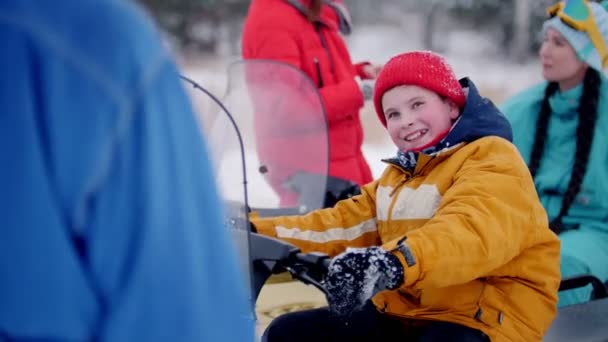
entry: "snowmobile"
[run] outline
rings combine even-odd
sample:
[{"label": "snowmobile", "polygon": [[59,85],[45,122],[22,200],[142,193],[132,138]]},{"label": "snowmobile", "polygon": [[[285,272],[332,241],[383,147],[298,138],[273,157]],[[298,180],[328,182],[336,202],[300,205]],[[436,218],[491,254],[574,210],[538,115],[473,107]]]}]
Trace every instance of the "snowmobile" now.
[{"label": "snowmobile", "polygon": [[[233,236],[240,258],[242,271],[246,276],[253,313],[262,287],[271,275],[287,272],[295,279],[312,286],[327,295],[324,283],[330,260],[329,256],[318,253],[303,253],[295,246],[283,241],[251,232],[249,215],[272,216],[302,214],[321,208],[332,207],[337,201],[360,194],[359,188],[351,182],[329,176],[329,146],[327,120],[317,87],[304,73],[289,64],[265,60],[240,60],[229,65],[227,89],[221,100],[195,81],[183,76],[186,84],[197,89],[195,96],[201,96],[199,91],[204,92],[216,108],[204,112],[200,117],[220,192],[225,204],[225,225]],[[589,274],[562,280],[560,291],[589,286],[593,286],[593,296],[589,302],[562,308],[543,341],[608,341],[608,286]]]},{"label": "snowmobile", "polygon": [[235,61],[227,69],[227,88],[221,100],[195,81],[182,75],[187,85],[203,92],[214,105],[199,116],[213,165],[219,191],[224,201],[226,227],[230,230],[239,252],[243,274],[247,274],[251,300],[254,306],[263,285],[272,274],[288,272],[295,278],[326,293],[322,283],[329,264],[329,257],[319,253],[302,254],[297,247],[285,242],[250,232],[248,216],[253,214],[263,217],[304,214],[317,209],[331,207],[339,200],[351,197],[360,193],[359,187],[350,181],[329,176],[329,140],[326,115],[315,84],[302,72],[289,64],[264,60]]}]

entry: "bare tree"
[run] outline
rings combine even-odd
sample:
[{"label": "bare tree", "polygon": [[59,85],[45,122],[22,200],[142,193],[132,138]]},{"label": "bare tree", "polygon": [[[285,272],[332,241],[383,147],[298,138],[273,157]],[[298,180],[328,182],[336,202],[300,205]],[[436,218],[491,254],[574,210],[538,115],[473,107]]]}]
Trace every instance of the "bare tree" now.
[{"label": "bare tree", "polygon": [[443,10],[443,6],[437,1],[427,1],[422,2],[424,3],[424,10],[423,14],[426,19],[424,22],[424,26],[422,31],[423,35],[423,39],[422,39],[425,49],[441,52],[442,48],[436,43],[434,38],[435,28],[438,22],[437,20]]},{"label": "bare tree", "polygon": [[513,18],[514,36],[512,41],[511,56],[515,61],[522,62],[529,55],[529,51],[531,44],[530,26],[531,16],[530,14],[531,8],[530,0],[514,0],[515,9]]}]

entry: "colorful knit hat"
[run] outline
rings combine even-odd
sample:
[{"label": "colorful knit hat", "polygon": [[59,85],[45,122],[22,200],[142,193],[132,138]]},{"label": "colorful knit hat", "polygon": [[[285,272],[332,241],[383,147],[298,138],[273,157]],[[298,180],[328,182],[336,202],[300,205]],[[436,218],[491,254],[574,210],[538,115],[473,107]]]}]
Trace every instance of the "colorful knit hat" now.
[{"label": "colorful knit hat", "polygon": [[382,98],[385,92],[397,86],[404,85],[414,85],[422,87],[432,91],[443,97],[451,99],[462,110],[466,101],[466,97],[462,88],[452,69],[447,63],[443,57],[430,51],[415,51],[398,55],[390,59],[383,67],[375,83],[373,99],[377,114],[381,122],[385,127],[387,125],[382,106]]},{"label": "colorful knit hat", "polygon": [[[597,51],[586,32],[576,30],[566,24],[557,16],[549,19],[544,22],[542,31],[544,35],[548,28],[552,28],[558,31],[568,42],[572,46],[580,60],[584,62],[597,71],[602,72],[603,69],[601,59]],[[602,37],[608,46],[608,13],[602,5],[594,2],[589,2],[588,5],[590,6],[595,22]]]}]

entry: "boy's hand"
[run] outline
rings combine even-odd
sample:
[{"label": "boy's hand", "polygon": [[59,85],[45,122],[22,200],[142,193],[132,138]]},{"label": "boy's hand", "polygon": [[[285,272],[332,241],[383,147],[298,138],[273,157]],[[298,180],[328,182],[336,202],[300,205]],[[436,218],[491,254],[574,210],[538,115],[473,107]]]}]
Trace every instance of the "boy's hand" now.
[{"label": "boy's hand", "polygon": [[326,288],[328,292],[328,300],[331,310],[339,315],[347,315],[361,308],[365,302],[379,292],[388,289],[396,289],[404,283],[404,270],[398,258],[391,253],[379,247],[371,247],[369,248],[350,248],[345,252],[335,257],[331,262],[326,280]]}]

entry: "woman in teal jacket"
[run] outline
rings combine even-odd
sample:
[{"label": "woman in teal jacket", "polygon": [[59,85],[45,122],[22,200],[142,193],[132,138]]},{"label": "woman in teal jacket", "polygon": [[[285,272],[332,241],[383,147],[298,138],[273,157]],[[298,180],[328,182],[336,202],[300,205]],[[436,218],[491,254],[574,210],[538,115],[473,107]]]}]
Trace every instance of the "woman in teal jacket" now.
[{"label": "woman in teal jacket", "polygon": [[[546,82],[528,89],[508,100],[501,108],[512,124],[514,141],[527,163],[535,181],[536,189],[549,217],[552,229],[559,234],[561,241],[561,270],[563,278],[581,274],[592,274],[604,281],[608,281],[608,144],[608,81],[602,73],[602,62],[606,54],[602,53],[608,37],[608,14],[600,4],[582,2],[578,5],[588,5],[598,31],[591,33],[574,29],[573,25],[567,25],[559,14],[546,21],[543,26],[544,40],[540,50],[543,76]],[[559,307],[587,301],[591,292],[590,288],[560,292]],[[591,38],[594,33],[599,38],[594,45]]]}]

